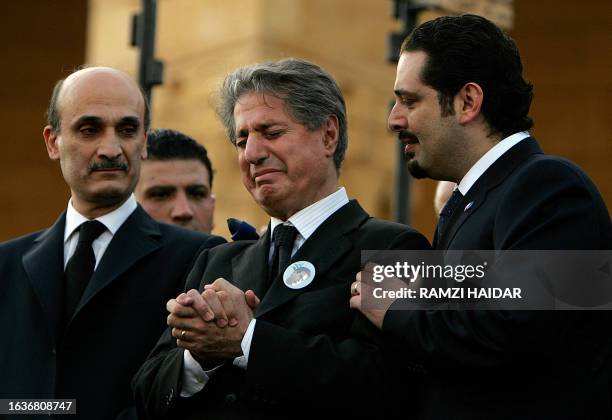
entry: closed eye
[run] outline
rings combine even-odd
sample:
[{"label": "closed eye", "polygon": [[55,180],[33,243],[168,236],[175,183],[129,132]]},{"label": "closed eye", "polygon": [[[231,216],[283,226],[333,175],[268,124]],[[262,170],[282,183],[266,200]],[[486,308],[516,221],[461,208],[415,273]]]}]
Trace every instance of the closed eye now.
[{"label": "closed eye", "polygon": [[267,132],[264,136],[268,139],[275,139],[279,137],[283,134],[284,134],[284,131],[275,131],[271,132]]},{"label": "closed eye", "polygon": [[96,134],[100,131],[98,127],[89,125],[79,127],[79,131],[82,135],[87,137],[92,136]]}]

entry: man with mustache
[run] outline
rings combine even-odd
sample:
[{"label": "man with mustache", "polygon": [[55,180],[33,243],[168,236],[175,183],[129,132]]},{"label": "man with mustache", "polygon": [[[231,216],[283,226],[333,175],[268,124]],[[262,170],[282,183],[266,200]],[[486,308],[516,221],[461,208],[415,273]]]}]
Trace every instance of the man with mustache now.
[{"label": "man with mustache", "polygon": [[[521,61],[516,43],[491,22],[477,15],[438,18],[420,25],[402,44],[394,89],[396,101],[387,122],[403,145],[409,169],[414,177],[449,181],[459,184],[442,211],[433,243],[438,250],[609,250],[612,243],[612,230],[608,211],[596,187],[584,172],[573,163],[561,158],[543,154],[537,142],[529,133],[533,121],[528,115],[532,97],[532,85],[523,78]],[[549,419],[610,418],[612,414],[612,394],[606,366],[611,356],[611,326],[608,311],[573,312],[569,311],[447,310],[380,311],[362,304],[361,296],[368,296],[372,289],[358,277],[350,303],[361,311],[402,349],[404,357],[424,365],[428,373],[419,384],[422,394],[407,417],[418,419]],[[590,288],[592,279],[587,275],[576,280],[578,287]]]},{"label": "man with mustache", "polygon": [[201,253],[187,280],[187,292],[168,302],[168,330],[134,379],[137,405],[144,418],[198,418],[207,419],[248,418],[318,418],[321,413],[372,418],[384,411],[385,374],[380,344],[382,338],[362,315],[348,307],[350,281],[359,270],[362,249],[421,249],[430,247],[425,237],[403,225],[371,218],[337,183],[348,142],[345,102],[339,88],[331,76],[318,66],[295,58],[237,69],[227,76],[220,92],[219,112],[231,142],[235,145],[243,184],[258,204],[272,218],[266,233],[257,241],[242,240]]},{"label": "man with mustache", "polygon": [[146,157],[146,130],[149,124],[148,106],[139,88],[126,74],[110,68],[94,67],[76,71],[56,84],[48,109],[48,125],[44,128],[43,135],[49,158],[58,161],[71,194],[67,209],[51,228],[0,244],[0,302],[4,315],[0,323],[4,337],[0,345],[0,397],[15,401],[25,399],[76,399],[76,418],[106,420],[133,413],[130,380],[155,343],[165,326],[164,303],[180,291],[193,258],[201,250],[225,241],[219,238],[157,223],[136,202],[132,193],[139,175],[141,160]]}]

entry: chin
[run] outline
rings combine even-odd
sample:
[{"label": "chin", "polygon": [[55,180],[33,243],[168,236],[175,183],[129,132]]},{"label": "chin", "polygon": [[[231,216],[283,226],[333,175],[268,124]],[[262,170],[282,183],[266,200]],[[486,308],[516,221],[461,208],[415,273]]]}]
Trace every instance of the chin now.
[{"label": "chin", "polygon": [[426,170],[422,167],[421,167],[416,159],[411,159],[408,163],[407,167],[410,173],[414,178],[419,179],[428,178],[429,176]]},{"label": "chin", "polygon": [[132,192],[126,188],[120,188],[116,187],[114,188],[106,188],[91,192],[89,195],[91,197],[89,201],[94,202],[101,205],[111,205],[116,204],[127,199]]},{"label": "chin", "polygon": [[278,188],[277,188],[271,184],[265,184],[255,189],[252,193],[253,198],[262,205],[266,205],[268,203],[272,203],[278,201],[279,197],[282,195]]}]

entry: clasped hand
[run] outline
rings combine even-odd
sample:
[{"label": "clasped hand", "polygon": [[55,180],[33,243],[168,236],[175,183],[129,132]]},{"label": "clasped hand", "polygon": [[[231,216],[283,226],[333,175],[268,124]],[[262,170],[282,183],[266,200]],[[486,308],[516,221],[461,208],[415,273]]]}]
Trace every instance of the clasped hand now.
[{"label": "clasped hand", "polygon": [[209,366],[217,364],[224,359],[229,359],[242,355],[242,350],[240,344],[250,322],[253,318],[253,311],[259,303],[259,299],[252,290],[244,292],[224,279],[220,278],[211,284],[205,286],[205,290],[201,293],[194,288],[167,302],[167,309],[169,313],[167,323],[172,329],[172,336],[177,339],[177,346],[189,350],[196,359],[204,366]]}]

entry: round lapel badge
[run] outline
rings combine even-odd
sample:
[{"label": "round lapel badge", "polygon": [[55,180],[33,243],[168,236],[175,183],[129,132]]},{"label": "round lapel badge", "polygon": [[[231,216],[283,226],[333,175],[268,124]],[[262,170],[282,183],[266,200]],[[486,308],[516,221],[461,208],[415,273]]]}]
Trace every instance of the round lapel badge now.
[{"label": "round lapel badge", "polygon": [[288,266],[283,273],[283,281],[286,286],[292,289],[302,289],[311,283],[314,279],[316,271],[314,265],[307,261],[298,261]]}]

